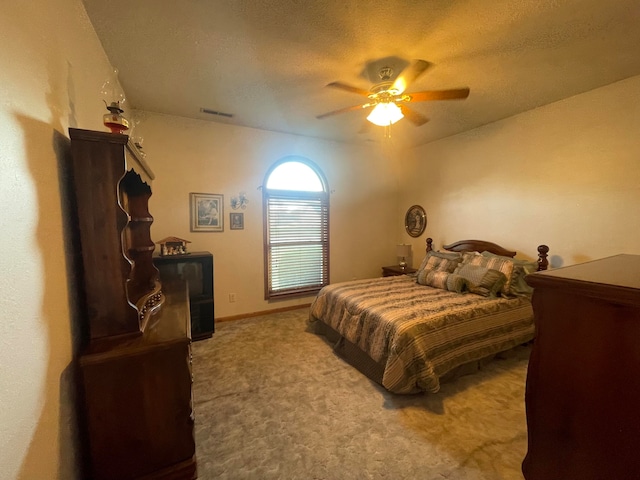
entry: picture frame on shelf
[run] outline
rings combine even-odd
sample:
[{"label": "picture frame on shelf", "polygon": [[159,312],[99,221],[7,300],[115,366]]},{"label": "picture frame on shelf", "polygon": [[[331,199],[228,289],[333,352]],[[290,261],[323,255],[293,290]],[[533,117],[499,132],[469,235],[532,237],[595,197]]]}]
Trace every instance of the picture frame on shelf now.
[{"label": "picture frame on shelf", "polygon": [[190,230],[193,232],[224,232],[224,203],[222,194],[200,193],[190,193]]},{"label": "picture frame on shelf", "polygon": [[244,214],[242,213],[230,213],[230,229],[233,230],[243,230],[244,228]]}]

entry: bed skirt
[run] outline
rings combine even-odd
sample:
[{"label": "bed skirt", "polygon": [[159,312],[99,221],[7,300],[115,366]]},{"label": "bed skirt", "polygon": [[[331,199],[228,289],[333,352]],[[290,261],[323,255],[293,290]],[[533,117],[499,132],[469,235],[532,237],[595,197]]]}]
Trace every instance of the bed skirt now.
[{"label": "bed skirt", "polygon": [[[376,362],[356,345],[340,335],[339,333],[325,323],[319,321],[315,321],[310,323],[309,327],[312,332],[325,337],[326,341],[332,346],[336,354],[371,380],[382,386],[382,383],[385,365],[380,363]],[[441,384],[451,382],[462,376],[474,374],[496,358],[504,358],[510,356],[510,351],[508,350],[474,361],[460,365],[439,378]],[[424,393],[419,390],[414,393]]]}]

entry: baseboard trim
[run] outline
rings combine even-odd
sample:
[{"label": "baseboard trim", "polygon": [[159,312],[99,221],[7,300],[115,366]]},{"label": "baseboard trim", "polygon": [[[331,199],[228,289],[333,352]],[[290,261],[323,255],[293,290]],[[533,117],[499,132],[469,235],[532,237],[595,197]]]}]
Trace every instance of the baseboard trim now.
[{"label": "baseboard trim", "polygon": [[262,311],[243,314],[218,318],[215,318],[215,323],[231,321],[247,318],[265,315],[270,314],[278,313],[310,307],[310,302],[309,304],[297,305],[288,307],[284,307],[275,309]]}]

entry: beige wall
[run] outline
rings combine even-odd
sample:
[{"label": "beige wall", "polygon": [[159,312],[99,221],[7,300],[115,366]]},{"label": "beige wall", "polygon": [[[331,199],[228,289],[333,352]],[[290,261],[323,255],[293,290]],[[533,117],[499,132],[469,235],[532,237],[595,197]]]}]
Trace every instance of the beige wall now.
[{"label": "beige wall", "polygon": [[[0,85],[0,162],[3,174],[0,178],[0,225],[4,255],[0,256],[0,312],[0,479],[70,479],[79,477],[71,364],[78,347],[75,288],[65,227],[62,166],[68,153],[68,126],[105,131],[100,119],[105,111],[98,91],[111,68],[79,0],[38,1],[6,5],[0,18],[0,63],[4,69]],[[378,274],[380,265],[394,261],[393,245],[397,240],[388,225],[397,210],[393,164],[367,149],[285,135],[149,114],[145,144],[149,162],[159,178],[151,207],[155,216],[154,237],[177,235],[192,239],[194,248],[214,251],[216,259],[217,315],[229,315],[290,305],[297,302],[266,304],[262,299],[262,243],[260,185],[268,166],[282,156],[296,154],[309,158],[322,168],[333,191],[331,199],[331,277],[334,281]],[[245,231],[191,235],[188,225],[188,193],[192,191],[224,193],[228,219],[230,197],[244,190],[249,196]],[[224,301],[232,291],[239,299],[234,305]]]},{"label": "beige wall", "polygon": [[[155,219],[152,228],[153,239],[158,240],[170,235],[191,240],[190,251],[208,250],[214,254],[216,318],[262,311],[310,302],[310,297],[286,301],[268,302],[264,300],[263,227],[262,193],[260,187],[270,166],[283,157],[294,155],[310,159],[325,173],[331,191],[330,202],[330,277],[333,282],[379,275],[381,265],[395,263],[395,245],[400,239],[389,226],[393,224],[397,208],[397,183],[394,162],[377,152],[376,147],[348,145],[297,136],[169,116],[139,112],[140,123],[138,129],[144,139],[143,146],[156,177],[150,209]],[[189,192],[224,194],[224,232],[189,232]],[[230,198],[245,191],[248,198],[244,230],[229,230]],[[236,293],[236,303],[229,303],[229,293]]]},{"label": "beige wall", "polygon": [[486,239],[518,251],[520,257],[535,257],[537,244],[549,244],[552,266],[559,267],[620,253],[640,254],[640,217],[637,213],[640,201],[640,75],[632,78],[488,125],[467,133],[448,138],[416,149],[412,158],[403,170],[407,187],[400,203],[399,216],[413,203],[421,203],[427,211],[428,225],[424,236],[416,243],[421,249],[424,237],[431,236],[439,248],[445,243],[468,238]]},{"label": "beige wall", "polygon": [[0,80],[0,161],[2,172],[0,179],[0,232],[3,253],[0,258],[0,478],[5,479],[36,479],[75,478],[77,457],[75,447],[70,363],[77,344],[73,316],[74,295],[70,294],[63,209],[60,188],[60,164],[68,150],[67,127],[72,126],[101,129],[102,106],[99,90],[109,70],[109,64],[79,0],[36,0],[29,2],[4,2],[0,19],[0,62],[2,73]]},{"label": "beige wall", "polygon": [[[296,302],[268,304],[262,300],[262,223],[260,186],[268,166],[285,155],[302,155],[320,165],[331,186],[331,281],[377,275],[382,264],[395,262],[394,243],[409,239],[401,223],[405,210],[415,202],[424,205],[430,218],[425,235],[412,241],[416,257],[421,256],[425,236],[433,236],[438,244],[468,237],[492,239],[531,258],[539,242],[550,245],[556,267],[620,252],[640,253],[637,209],[640,192],[640,98],[640,76],[419,148],[402,167],[372,149],[146,113],[140,128],[151,165],[158,177],[151,207],[155,218],[154,239],[173,234],[193,240],[192,248],[210,250],[216,255],[216,285],[217,315],[224,316],[287,306]],[[103,108],[98,93],[110,67],[79,0],[39,0],[5,4],[0,19],[0,100],[0,166],[0,227],[3,249],[0,266],[0,475],[1,479],[77,479],[72,387],[70,364],[78,346],[73,276],[67,273],[70,255],[60,183],[64,180],[60,166],[67,154],[67,127],[72,126],[101,130]],[[188,232],[188,192],[224,193],[227,223],[230,196],[246,191],[250,202],[245,212],[245,230],[205,234]],[[401,183],[404,194],[398,195],[396,172],[406,174]],[[237,303],[228,304],[228,292],[237,294]]]}]

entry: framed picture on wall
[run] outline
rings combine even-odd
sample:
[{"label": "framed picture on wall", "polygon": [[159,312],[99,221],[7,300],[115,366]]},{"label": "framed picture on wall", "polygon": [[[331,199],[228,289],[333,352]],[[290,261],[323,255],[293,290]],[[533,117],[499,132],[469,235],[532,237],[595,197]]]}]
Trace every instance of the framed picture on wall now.
[{"label": "framed picture on wall", "polygon": [[244,214],[242,213],[230,213],[230,229],[233,230],[243,230],[244,228]]},{"label": "framed picture on wall", "polygon": [[405,227],[408,234],[412,237],[419,237],[424,231],[426,227],[427,223],[427,218],[425,210],[421,206],[417,205],[413,205],[407,210],[405,217]]},{"label": "framed picture on wall", "polygon": [[220,232],[224,231],[223,194],[195,193],[190,193],[190,226],[192,232]]}]

